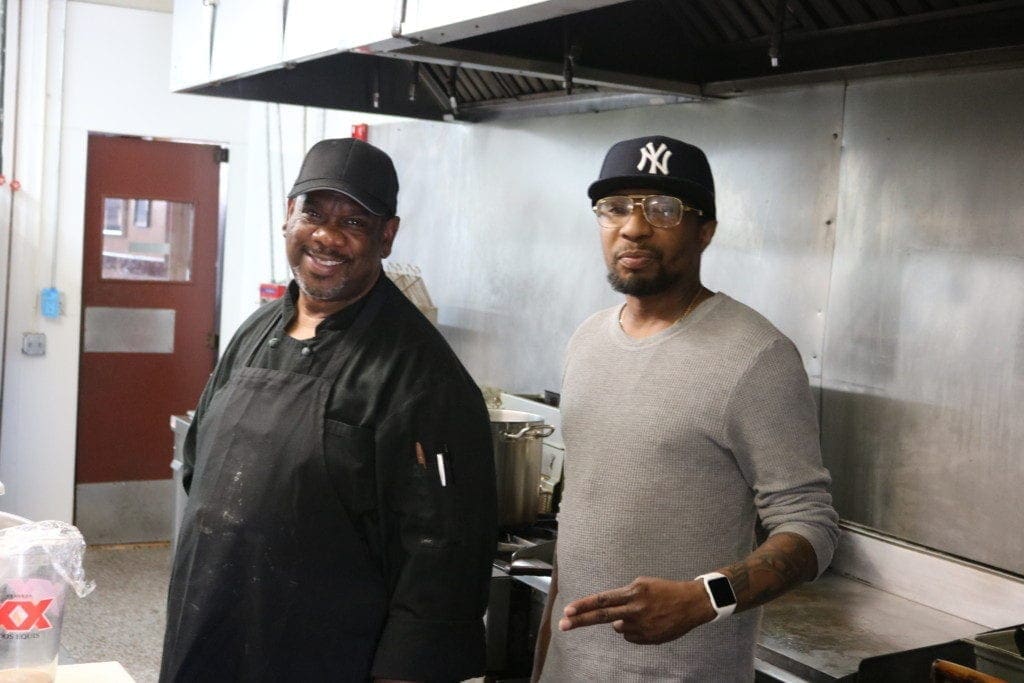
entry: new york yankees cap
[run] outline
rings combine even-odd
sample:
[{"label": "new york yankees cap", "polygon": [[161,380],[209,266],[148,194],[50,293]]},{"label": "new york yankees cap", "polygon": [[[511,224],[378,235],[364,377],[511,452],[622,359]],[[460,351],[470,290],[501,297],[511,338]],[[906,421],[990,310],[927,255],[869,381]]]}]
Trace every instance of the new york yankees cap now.
[{"label": "new york yankees cap", "polygon": [[304,158],[298,176],[287,197],[293,198],[299,195],[319,190],[332,190],[349,196],[374,214],[389,217],[395,215],[397,206],[398,179],[392,160],[385,152],[370,144],[354,138],[321,140],[311,147]]},{"label": "new york yankees cap", "polygon": [[703,211],[704,220],[714,219],[716,215],[713,177],[706,155],[696,146],[663,135],[653,135],[621,141],[613,145],[605,156],[598,179],[589,186],[588,194],[592,202],[628,187],[639,187],[655,189],[677,197]]}]

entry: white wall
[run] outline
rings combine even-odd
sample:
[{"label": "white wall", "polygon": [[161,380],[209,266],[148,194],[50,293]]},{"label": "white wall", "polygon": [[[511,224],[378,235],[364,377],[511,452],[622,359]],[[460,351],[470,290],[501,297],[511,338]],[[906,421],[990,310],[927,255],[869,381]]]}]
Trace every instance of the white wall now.
[{"label": "white wall", "polygon": [[[6,338],[4,401],[0,440],[0,477],[7,489],[0,508],[35,519],[72,519],[81,296],[81,270],[87,138],[90,131],[223,144],[231,150],[225,263],[258,258],[246,248],[246,140],[251,104],[168,93],[171,14],[57,0],[23,3],[21,53],[9,48],[8,60],[21,63],[16,172],[24,187],[17,197],[12,231]],[[55,321],[42,318],[37,305],[39,290],[50,285],[53,248],[58,253],[55,285],[65,296],[65,315]],[[64,97],[59,99],[59,80],[52,78],[47,86],[47,46],[51,76],[61,55],[60,31],[46,31],[47,23],[58,28],[65,4],[67,9]],[[23,331],[45,332],[48,345],[46,357],[26,357],[19,350]],[[12,10],[8,35],[17,36],[18,16]],[[55,125],[59,104],[63,104],[61,128]],[[59,200],[57,190],[57,142],[59,146]],[[54,215],[60,228],[55,238]]]},{"label": "white wall", "polygon": [[[289,279],[280,236],[285,191],[290,187],[305,149],[322,136],[347,136],[353,123],[389,120],[379,117],[171,93],[168,89],[172,19],[169,13],[62,0],[9,3],[4,170],[10,181],[12,152],[17,144],[17,175],[24,187],[16,196],[10,232],[10,274],[6,274],[8,240],[0,238],[0,292],[10,303],[5,319],[4,387],[0,433],[0,479],[7,487],[0,508],[35,519],[71,520],[73,512],[85,180],[88,133],[98,132],[217,144],[230,148],[230,161],[223,177],[226,205],[221,310],[221,346],[258,304],[258,284],[272,278]],[[57,320],[43,319],[38,308],[38,291],[50,285],[54,245],[58,254],[54,286],[64,293],[65,315]],[[45,332],[48,345],[46,357],[31,358],[19,352],[23,332]],[[0,189],[0,226],[7,223],[10,195],[7,185]],[[19,69],[17,136],[13,131],[14,70]],[[63,98],[59,78],[60,64],[64,65]]]}]

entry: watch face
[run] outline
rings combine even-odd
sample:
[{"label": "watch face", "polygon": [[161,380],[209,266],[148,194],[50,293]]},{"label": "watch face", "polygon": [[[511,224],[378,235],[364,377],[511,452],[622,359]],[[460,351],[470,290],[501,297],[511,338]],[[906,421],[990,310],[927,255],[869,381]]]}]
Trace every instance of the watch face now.
[{"label": "watch face", "polygon": [[736,604],[736,599],[728,578],[723,577],[708,579],[707,583],[717,607],[722,608]]}]

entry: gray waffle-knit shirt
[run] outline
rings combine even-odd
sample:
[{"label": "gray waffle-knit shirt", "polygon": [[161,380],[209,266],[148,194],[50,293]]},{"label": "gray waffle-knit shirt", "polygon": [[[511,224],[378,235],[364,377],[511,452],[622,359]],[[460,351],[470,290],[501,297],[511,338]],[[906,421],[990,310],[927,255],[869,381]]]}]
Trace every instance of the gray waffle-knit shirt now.
[{"label": "gray waffle-knit shirt", "polygon": [[570,340],[563,383],[561,407],[565,448],[565,481],[557,545],[558,588],[542,681],[681,681],[718,682],[754,680],[753,656],[761,609],[749,610],[701,627],[663,645],[632,645],[605,624],[562,633],[556,623],[568,601],[627,584],[642,575],[684,581],[741,560],[753,550],[755,520],[759,515],[768,533],[795,532],[814,546],[820,574],[829,564],[838,538],[837,517],[831,503],[829,474],[821,464],[816,409],[800,357],[793,343],[755,311],[720,292],[697,307],[690,315],[661,333],[640,340],[629,337],[618,326],[619,306],[599,312],[583,323]]}]

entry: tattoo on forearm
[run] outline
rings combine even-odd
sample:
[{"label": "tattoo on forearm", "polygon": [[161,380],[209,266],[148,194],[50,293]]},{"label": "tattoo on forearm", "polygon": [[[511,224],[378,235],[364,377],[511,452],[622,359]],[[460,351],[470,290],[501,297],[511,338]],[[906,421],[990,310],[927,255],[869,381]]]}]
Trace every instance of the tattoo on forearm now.
[{"label": "tattoo on forearm", "polygon": [[769,583],[763,587],[754,599],[759,604],[769,601],[797,583],[801,577],[801,573],[795,563],[782,551],[766,550],[760,557],[755,558],[757,569],[770,575]]},{"label": "tattoo on forearm", "polygon": [[731,565],[725,572],[730,576],[730,582],[737,597],[746,596],[750,588],[750,580],[748,567],[745,561]]},{"label": "tattoo on forearm", "polygon": [[772,538],[743,561],[731,565],[726,570],[738,600],[742,605],[749,606],[761,605],[775,598],[815,573],[816,561],[813,550],[805,539],[792,534],[782,533]]}]

